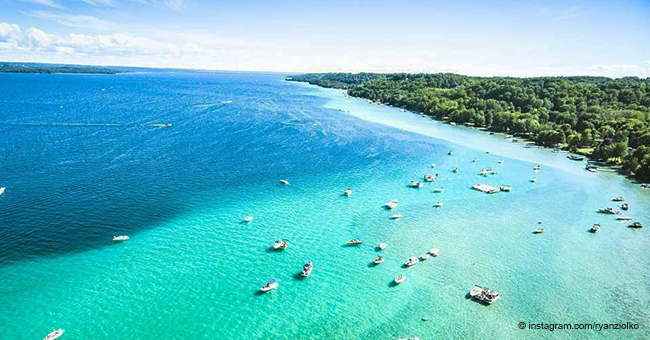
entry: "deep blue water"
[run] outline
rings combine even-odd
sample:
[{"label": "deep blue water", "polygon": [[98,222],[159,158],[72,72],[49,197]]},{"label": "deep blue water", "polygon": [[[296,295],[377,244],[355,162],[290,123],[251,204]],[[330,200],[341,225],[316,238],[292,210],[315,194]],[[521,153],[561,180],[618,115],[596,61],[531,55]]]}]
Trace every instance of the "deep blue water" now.
[{"label": "deep blue water", "polygon": [[[105,246],[107,234],[132,234],[183,212],[192,198],[202,191],[224,190],[298,176],[319,176],[323,173],[347,172],[366,168],[371,162],[396,160],[408,154],[393,140],[379,140],[382,128],[322,108],[325,98],[306,95],[293,95],[308,89],[287,85],[280,74],[188,73],[150,73],[107,75],[62,75],[0,74],[0,185],[8,188],[0,207],[3,236],[0,240],[0,264]],[[152,125],[172,123],[170,128]],[[362,132],[370,128],[376,131],[368,135]]]}]

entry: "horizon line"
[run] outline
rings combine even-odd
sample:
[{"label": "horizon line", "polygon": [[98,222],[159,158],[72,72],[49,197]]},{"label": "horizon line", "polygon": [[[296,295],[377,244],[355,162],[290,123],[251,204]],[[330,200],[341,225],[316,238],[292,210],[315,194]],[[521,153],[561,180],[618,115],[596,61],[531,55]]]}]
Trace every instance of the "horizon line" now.
[{"label": "horizon line", "polygon": [[145,69],[155,70],[158,69],[187,71],[210,72],[252,73],[296,74],[294,75],[311,74],[342,73],[360,74],[358,73],[391,74],[455,74],[469,77],[482,78],[537,78],[556,77],[560,78],[577,77],[596,77],[612,79],[630,78],[645,79],[650,79],[650,76],[646,77],[640,77],[637,75],[625,75],[618,77],[612,77],[604,75],[586,75],[582,74],[560,75],[488,75],[474,75],[457,72],[447,71],[393,71],[343,70],[333,71],[329,70],[321,71],[284,71],[262,70],[232,69],[218,69],[187,67],[155,66],[110,65],[74,63],[61,63],[34,61],[22,61],[0,60],[0,64],[5,63],[17,63],[32,64],[55,65],[91,67],[122,68]]}]

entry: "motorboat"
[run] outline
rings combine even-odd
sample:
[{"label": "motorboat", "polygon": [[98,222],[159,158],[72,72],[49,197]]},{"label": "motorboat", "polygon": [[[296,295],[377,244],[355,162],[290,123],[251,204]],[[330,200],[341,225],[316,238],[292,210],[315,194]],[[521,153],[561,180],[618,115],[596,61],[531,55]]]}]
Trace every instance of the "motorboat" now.
[{"label": "motorboat", "polygon": [[488,171],[485,169],[484,169],[478,174],[485,177],[489,176],[488,175]]},{"label": "motorboat", "polygon": [[470,296],[474,299],[484,303],[491,304],[497,301],[500,297],[499,293],[486,287],[483,287],[476,285],[470,290]]},{"label": "motorboat", "polygon": [[632,218],[628,216],[617,216],[616,219],[617,220],[625,221],[632,220]]},{"label": "motorboat", "polygon": [[474,163],[478,162],[478,159],[473,159],[472,162]]},{"label": "motorboat", "polygon": [[387,244],[385,243],[380,243],[378,247],[380,250],[384,250],[387,246]]},{"label": "motorboat", "polygon": [[623,210],[627,211],[629,209],[629,205],[628,203],[624,203],[619,207]]},{"label": "motorboat", "polygon": [[500,164],[503,164],[505,161],[502,159],[498,160],[499,165]]},{"label": "motorboat", "polygon": [[641,223],[639,222],[634,222],[627,226],[630,228],[641,228],[643,227]]},{"label": "motorboat", "polygon": [[445,204],[441,202],[440,202],[436,202],[434,206],[437,207],[441,207]]},{"label": "motorboat", "polygon": [[244,222],[248,222],[247,223],[252,221],[253,219],[253,217],[251,216],[247,216],[244,220]]},{"label": "motorboat", "polygon": [[416,257],[411,257],[403,264],[407,267],[408,267],[412,266],[418,263],[419,261],[420,260]]},{"label": "motorboat", "polygon": [[289,244],[288,240],[284,239],[282,240],[276,240],[273,246],[273,249],[276,250],[286,250]]},{"label": "motorboat", "polygon": [[599,224],[595,224],[590,228],[589,232],[593,233],[597,233],[600,229],[600,225]]},{"label": "motorboat", "polygon": [[271,279],[259,289],[263,292],[267,292],[278,288],[279,284],[275,279]]},{"label": "motorboat", "polygon": [[397,214],[393,214],[390,218],[391,219],[399,219],[403,217],[403,215],[398,213]]},{"label": "motorboat", "polygon": [[533,183],[537,182],[537,177],[533,177],[533,178],[529,181]]},{"label": "motorboat", "polygon": [[533,168],[534,171],[538,171],[541,170],[541,165],[537,165],[534,167]]},{"label": "motorboat", "polygon": [[499,191],[509,192],[511,191],[511,187],[506,185],[501,186],[499,189],[501,190]]},{"label": "motorboat", "polygon": [[411,181],[408,186],[411,188],[421,188],[423,185],[423,183],[418,181]]},{"label": "motorboat", "polygon": [[398,200],[393,200],[384,204],[384,207],[388,209],[393,209],[397,206]]},{"label": "motorboat", "polygon": [[566,156],[568,157],[567,158],[574,161],[582,161],[586,158],[584,156],[571,154]]},{"label": "motorboat", "polygon": [[439,250],[434,248],[429,251],[429,254],[434,257],[437,257],[439,254]]},{"label": "motorboat", "polygon": [[281,181],[280,179],[280,183],[285,185],[289,185],[290,184],[288,180],[286,180],[282,179]]},{"label": "motorboat", "polygon": [[303,266],[303,270],[302,271],[301,276],[306,277],[308,277],[311,273],[313,270],[313,263],[314,262],[310,261],[308,263]]},{"label": "motorboat", "polygon": [[344,196],[350,196],[352,194],[352,190],[351,188],[347,188],[344,192]]},{"label": "motorboat", "polygon": [[620,197],[616,197],[612,198],[612,201],[617,202],[624,202],[625,200],[625,198],[621,196]]},{"label": "motorboat", "polygon": [[0,195],[4,194],[4,193],[6,189],[5,187],[0,187]]},{"label": "motorboat", "polygon": [[362,240],[358,239],[354,239],[347,241],[347,244],[352,245],[357,245],[362,244]]},{"label": "motorboat", "polygon": [[444,188],[442,187],[438,187],[440,188],[435,188],[431,191],[435,193],[440,193],[444,192]]},{"label": "motorboat", "polygon": [[620,214],[620,212],[619,211],[615,211],[613,208],[609,207],[605,208],[600,208],[596,211],[599,213],[606,214]]},{"label": "motorboat", "polygon": [[452,170],[454,173],[458,173],[459,172],[459,168],[458,167],[454,167],[456,168],[452,168],[454,169]]},{"label": "motorboat", "polygon": [[430,174],[426,174],[423,176],[423,180],[426,182],[432,182],[436,180],[436,177]]},{"label": "motorboat", "polygon": [[538,228],[536,229],[531,233],[536,234],[540,234],[544,232],[545,230],[542,228]]},{"label": "motorboat", "polygon": [[434,168],[438,165],[436,163],[432,163],[430,166],[432,168]]},{"label": "motorboat", "polygon": [[425,253],[420,257],[420,261],[424,261],[430,258],[430,254],[426,253]]},{"label": "motorboat", "polygon": [[394,280],[395,283],[398,284],[402,283],[406,278],[406,277],[402,275],[398,275]]},{"label": "motorboat", "polygon": [[53,340],[58,338],[63,335],[64,331],[63,329],[58,329],[50,333],[45,337],[44,336],[43,340]]},{"label": "motorboat", "polygon": [[375,264],[379,264],[384,262],[385,260],[382,256],[378,256],[374,261]]},{"label": "motorboat", "polygon": [[598,171],[598,167],[594,165],[587,165],[586,167],[585,165],[585,170],[589,171],[590,172],[594,173]]},{"label": "motorboat", "polygon": [[454,152],[450,151],[449,150],[448,155],[452,156],[450,155],[453,155],[453,153]]},{"label": "motorboat", "polygon": [[124,241],[129,240],[129,236],[125,235],[121,235],[119,236],[113,236],[113,241],[116,242],[120,242]]}]

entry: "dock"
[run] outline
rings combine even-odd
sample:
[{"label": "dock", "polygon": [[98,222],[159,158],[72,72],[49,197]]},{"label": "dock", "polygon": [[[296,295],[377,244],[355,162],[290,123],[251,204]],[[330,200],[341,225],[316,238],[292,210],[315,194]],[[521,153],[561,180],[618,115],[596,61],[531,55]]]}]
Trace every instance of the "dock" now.
[{"label": "dock", "polygon": [[497,193],[501,191],[499,188],[493,187],[489,185],[485,184],[477,184],[473,186],[472,185],[472,189],[483,192],[483,193],[492,194]]}]

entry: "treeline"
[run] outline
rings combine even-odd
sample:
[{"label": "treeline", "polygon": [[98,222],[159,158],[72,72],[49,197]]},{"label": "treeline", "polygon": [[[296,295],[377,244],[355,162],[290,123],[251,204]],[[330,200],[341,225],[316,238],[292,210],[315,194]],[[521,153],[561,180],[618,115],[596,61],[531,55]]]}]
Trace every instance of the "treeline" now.
[{"label": "treeline", "polygon": [[344,85],[334,87],[347,89],[350,95],[422,113],[442,120],[482,127],[492,131],[509,133],[528,138],[543,146],[564,147],[610,164],[618,164],[643,179],[650,179],[650,78],[627,77],[619,79],[580,76],[572,77],[502,78],[472,77],[448,73],[434,74],[366,74],[356,77],[352,74],[311,75],[292,77],[292,80],[305,81],[318,85],[321,81],[331,85],[340,83]]},{"label": "treeline", "polygon": [[307,74],[288,77],[286,80],[291,81],[305,82],[327,88],[347,89],[379,77],[382,75],[375,73],[359,73],[355,74],[351,73],[319,73],[317,74]]},{"label": "treeline", "polygon": [[74,66],[64,65],[60,66],[52,65],[18,64],[0,64],[0,72],[9,73],[31,73],[52,74],[56,73],[79,74],[115,74],[119,71],[106,68],[90,66]]}]

